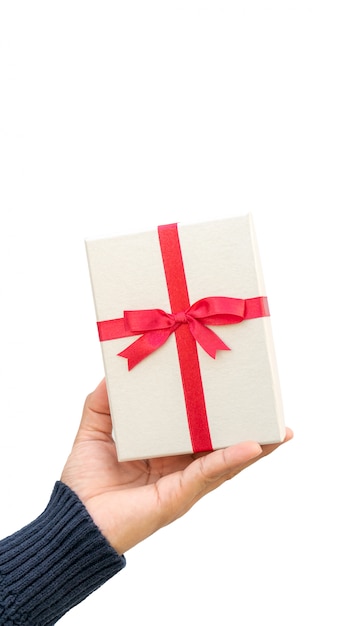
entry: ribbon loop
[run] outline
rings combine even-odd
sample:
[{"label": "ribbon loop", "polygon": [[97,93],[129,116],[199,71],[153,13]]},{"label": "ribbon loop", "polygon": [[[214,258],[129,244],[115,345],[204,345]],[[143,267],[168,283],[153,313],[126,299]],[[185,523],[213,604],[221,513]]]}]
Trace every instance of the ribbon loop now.
[{"label": "ribbon loop", "polygon": [[149,309],[147,310],[124,311],[124,316],[123,318],[126,331],[130,331],[135,334],[136,333],[142,334],[142,333],[158,329],[171,327],[174,323],[173,316],[160,309]]}]

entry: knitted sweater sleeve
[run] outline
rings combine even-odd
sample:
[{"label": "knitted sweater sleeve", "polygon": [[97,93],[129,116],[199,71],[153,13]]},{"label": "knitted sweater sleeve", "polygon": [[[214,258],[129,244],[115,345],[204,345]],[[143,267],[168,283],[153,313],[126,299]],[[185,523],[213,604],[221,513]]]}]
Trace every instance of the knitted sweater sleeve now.
[{"label": "knitted sweater sleeve", "polygon": [[59,481],[55,485],[51,498],[45,510],[39,517],[19,531],[0,541],[0,625],[5,626],[27,625],[34,626],[49,626],[55,624],[66,612],[79,603],[125,566],[125,558],[117,553],[108,542],[95,524],[81,501],[66,485]]}]

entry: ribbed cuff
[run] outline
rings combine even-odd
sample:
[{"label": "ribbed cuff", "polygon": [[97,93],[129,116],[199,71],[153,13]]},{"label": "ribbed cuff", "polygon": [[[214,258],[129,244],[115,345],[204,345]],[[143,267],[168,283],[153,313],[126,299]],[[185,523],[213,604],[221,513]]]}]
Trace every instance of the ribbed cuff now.
[{"label": "ribbed cuff", "polygon": [[67,611],[80,602],[123,568],[126,564],[124,556],[119,555],[108,542],[95,524],[81,501],[66,485],[58,481],[55,486],[47,508],[37,519],[17,532],[0,542],[0,624],[10,626],[22,624],[34,626],[49,626],[55,624]]}]

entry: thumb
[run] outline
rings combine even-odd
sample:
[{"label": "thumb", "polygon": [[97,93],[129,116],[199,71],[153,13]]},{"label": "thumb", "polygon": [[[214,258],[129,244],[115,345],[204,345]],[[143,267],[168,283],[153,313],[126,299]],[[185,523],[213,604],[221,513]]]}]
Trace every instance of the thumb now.
[{"label": "thumb", "polygon": [[85,404],[85,408],[89,408],[88,409],[98,413],[106,413],[110,414],[110,410],[107,391],[106,382],[104,377],[97,386],[95,390],[88,395]]},{"label": "thumb", "polygon": [[107,391],[105,377],[98,385],[95,390],[88,395],[85,401],[80,424],[76,439],[80,437],[83,433],[87,435],[87,432],[94,433],[103,433],[109,435],[112,433],[112,425]]}]

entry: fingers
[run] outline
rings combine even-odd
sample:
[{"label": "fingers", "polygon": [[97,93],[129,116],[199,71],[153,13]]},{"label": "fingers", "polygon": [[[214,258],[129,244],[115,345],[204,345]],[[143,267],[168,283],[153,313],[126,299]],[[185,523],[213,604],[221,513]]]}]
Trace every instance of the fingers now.
[{"label": "fingers", "polygon": [[262,455],[262,447],[257,442],[244,442],[233,446],[212,452],[204,456],[200,457],[192,463],[183,471],[182,482],[183,497],[187,498],[189,497],[195,502],[221,484],[241,471],[243,467],[249,464]]},{"label": "fingers", "polygon": [[158,493],[158,500],[161,505],[162,521],[161,525],[167,524],[184,515],[197,502],[204,496],[218,487],[225,481],[241,471],[243,467],[261,456],[262,448],[257,442],[245,442],[201,456],[194,460],[182,471],[162,477],[155,485]]},{"label": "fingers", "polygon": [[283,442],[262,446],[255,442],[245,442],[216,451],[200,457],[192,463],[184,470],[182,480],[182,487],[185,497],[192,496],[195,502],[227,480],[232,478],[261,458],[271,453],[293,437],[292,431],[287,429],[286,436]]},{"label": "fingers", "polygon": [[219,480],[221,477],[226,476],[262,454],[262,447],[256,442],[243,442],[227,448],[219,450],[202,457],[197,460],[199,467],[195,468],[198,473],[199,480],[203,479],[206,483]]},{"label": "fingers", "polygon": [[286,428],[286,434],[284,440],[278,444],[271,444],[263,445],[263,456],[265,456],[269,454],[279,447],[280,446],[285,443],[292,439],[294,435],[292,430],[290,428]]},{"label": "fingers", "polygon": [[[254,459],[250,460],[242,466],[241,471],[256,462],[261,458],[263,458],[274,452],[274,451],[293,438],[293,434],[292,429],[286,428],[286,433],[285,437],[282,442],[277,443],[273,444],[268,444],[262,445],[262,452],[260,456]],[[237,471],[234,475],[240,472]]]}]

